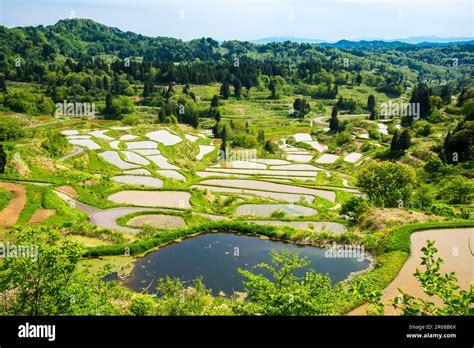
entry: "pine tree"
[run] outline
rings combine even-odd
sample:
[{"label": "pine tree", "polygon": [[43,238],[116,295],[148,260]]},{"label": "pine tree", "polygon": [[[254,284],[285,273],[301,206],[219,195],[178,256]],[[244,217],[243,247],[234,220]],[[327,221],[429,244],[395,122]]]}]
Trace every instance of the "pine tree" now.
[{"label": "pine tree", "polygon": [[374,111],[375,107],[375,97],[373,95],[369,95],[368,97],[367,104],[367,109],[370,111]]},{"label": "pine tree", "polygon": [[106,94],[105,107],[104,113],[107,115],[111,115],[113,113],[112,108],[112,97],[111,93]]},{"label": "pine tree", "polygon": [[193,112],[191,122],[191,124],[196,130],[199,126],[199,117],[197,112]]},{"label": "pine tree", "polygon": [[104,75],[103,80],[103,89],[108,90],[109,90],[109,81],[106,75],[105,77]]},{"label": "pine tree", "polygon": [[442,90],[440,96],[442,99],[444,104],[450,104],[451,102],[452,97],[450,89],[448,85],[445,85]]},{"label": "pine tree", "polygon": [[0,91],[3,93],[7,93],[7,87],[4,76],[2,75],[0,75]]},{"label": "pine tree", "polygon": [[149,97],[150,93],[150,85],[148,81],[145,81],[144,84],[143,92],[142,94],[144,98],[145,98]]},{"label": "pine tree", "polygon": [[399,140],[400,138],[398,130],[394,132],[394,134],[391,141],[390,150],[391,152],[395,152],[399,150]]},{"label": "pine tree", "polygon": [[224,125],[221,135],[221,140],[222,140],[220,148],[221,155],[222,154],[226,160],[227,158],[227,127],[228,126]]},{"label": "pine tree", "polygon": [[237,100],[239,100],[241,99],[242,91],[242,84],[240,80],[238,79],[237,78],[234,82],[234,93]]},{"label": "pine tree", "polygon": [[190,86],[191,85],[187,84],[183,87],[183,94],[189,95],[190,91]]},{"label": "pine tree", "polygon": [[219,97],[216,95],[214,95],[211,101],[211,107],[215,108],[219,106]]},{"label": "pine tree", "polygon": [[401,150],[405,150],[409,148],[411,145],[411,137],[408,131],[406,130],[405,130],[401,133],[399,141],[399,147]]},{"label": "pine tree", "polygon": [[332,110],[331,118],[329,124],[329,128],[331,132],[336,133],[340,131],[340,123],[337,117],[338,111],[337,107],[335,105]]},{"label": "pine tree", "polygon": [[223,98],[223,99],[227,100],[230,96],[230,87],[228,82],[226,80],[221,86],[220,90],[220,94]]},{"label": "pine tree", "polygon": [[158,122],[161,123],[166,123],[167,121],[167,117],[166,112],[164,108],[162,108],[159,110],[158,117]]},{"label": "pine tree", "polygon": [[375,110],[371,110],[370,117],[369,115],[369,120],[376,120],[377,118],[377,116]]},{"label": "pine tree", "polygon": [[421,118],[425,118],[432,114],[433,109],[430,98],[431,94],[429,87],[425,84],[422,83],[415,86],[412,92],[411,96],[410,103],[420,103],[420,114]]}]

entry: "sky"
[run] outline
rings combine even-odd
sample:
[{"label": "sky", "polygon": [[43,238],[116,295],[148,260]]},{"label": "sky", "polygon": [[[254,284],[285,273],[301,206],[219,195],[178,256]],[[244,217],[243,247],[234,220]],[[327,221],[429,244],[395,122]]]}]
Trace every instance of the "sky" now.
[{"label": "sky", "polygon": [[0,0],[0,24],[10,27],[53,24],[63,18],[89,18],[107,25],[150,36],[167,36],[187,40],[203,37],[211,37],[217,40],[253,40],[268,37],[290,36],[299,38],[316,39],[332,42],[342,39],[355,40],[376,38],[390,40],[415,36],[460,37],[474,37],[474,0]]}]

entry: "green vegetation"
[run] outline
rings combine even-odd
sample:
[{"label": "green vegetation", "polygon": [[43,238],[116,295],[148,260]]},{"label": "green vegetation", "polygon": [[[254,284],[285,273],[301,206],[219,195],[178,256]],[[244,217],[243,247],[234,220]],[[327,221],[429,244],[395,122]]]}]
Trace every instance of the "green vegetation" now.
[{"label": "green vegetation", "polygon": [[[417,230],[473,227],[474,92],[472,44],[422,46],[376,42],[317,45],[286,42],[261,45],[236,41],[218,42],[210,38],[185,41],[161,37],[151,37],[125,32],[85,19],[71,19],[48,26],[21,28],[0,27],[0,39],[5,43],[0,55],[0,179],[26,187],[26,204],[13,226],[3,226],[0,220],[0,240],[39,245],[39,264],[29,259],[11,259],[0,262],[0,293],[9,293],[9,301],[0,301],[4,313],[16,315],[116,315],[343,315],[366,300],[375,306],[375,313],[381,312],[380,293],[395,277],[410,253],[410,234]],[[246,293],[232,297],[214,296],[200,278],[190,285],[178,279],[161,279],[157,295],[137,294],[120,284],[99,280],[113,270],[101,267],[109,262],[123,275],[129,272],[136,258],[178,240],[210,232],[242,233],[308,245],[323,246],[333,243],[363,245],[374,257],[372,270],[337,284],[315,271],[295,276],[308,262],[292,252],[272,253],[272,262],[243,271]],[[429,315],[466,314],[465,303],[470,294],[457,292],[454,278],[440,274],[433,245],[427,246],[425,262],[431,264],[431,275],[416,274],[426,289],[441,296],[447,307],[443,310],[405,294],[400,308],[404,313]],[[98,211],[126,207],[108,200],[110,195],[125,190],[189,192],[191,208],[135,210],[101,226],[92,218]],[[150,141],[146,133],[166,130],[180,140],[175,145],[152,144],[177,172],[157,173],[165,167],[151,160],[140,165],[127,158],[128,142]],[[162,187],[148,187],[116,182],[114,176],[131,174],[104,159],[104,151],[115,151],[121,160],[164,182]],[[235,213],[241,204],[296,204],[318,210],[313,216],[293,216],[280,209],[263,218]],[[156,213],[183,217],[187,226],[182,228],[162,229],[146,226],[132,233],[125,228],[132,217]],[[208,179],[260,180],[261,188],[229,187],[229,192],[194,187]],[[56,113],[56,103],[89,103],[94,107],[95,115]],[[314,229],[317,222],[341,223],[347,232],[336,233]],[[251,224],[258,219],[284,223],[307,223],[310,228]],[[0,190],[0,213],[14,197],[9,191]],[[44,209],[55,214],[31,224],[31,218]],[[464,63],[454,70],[445,63],[461,55]],[[80,140],[91,140],[101,148],[93,151],[82,146]],[[265,189],[267,183],[286,185],[284,192]],[[336,159],[332,164],[318,160],[329,153]],[[212,150],[200,160],[195,158],[205,146]],[[59,191],[78,202],[63,201],[54,191]],[[283,193],[297,198],[293,200],[266,195]],[[320,194],[310,193],[301,198],[302,189],[320,190]],[[85,151],[64,158],[78,146]],[[183,175],[183,181],[164,174]],[[442,279],[434,285],[433,273]],[[117,230],[98,227],[113,225]],[[61,275],[49,282],[57,271]],[[257,190],[261,196],[245,190]]]},{"label": "green vegetation", "polygon": [[0,189],[0,211],[7,206],[10,201],[12,197],[12,193],[10,191],[2,189]]}]

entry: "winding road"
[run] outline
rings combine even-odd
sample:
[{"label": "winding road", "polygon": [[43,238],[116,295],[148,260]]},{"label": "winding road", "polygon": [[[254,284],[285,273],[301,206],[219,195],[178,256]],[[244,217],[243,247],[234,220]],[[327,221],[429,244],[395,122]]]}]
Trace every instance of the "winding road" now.
[{"label": "winding road", "polygon": [[73,152],[67,155],[61,157],[57,160],[62,162],[85,151],[83,148],[77,147],[75,145]]}]

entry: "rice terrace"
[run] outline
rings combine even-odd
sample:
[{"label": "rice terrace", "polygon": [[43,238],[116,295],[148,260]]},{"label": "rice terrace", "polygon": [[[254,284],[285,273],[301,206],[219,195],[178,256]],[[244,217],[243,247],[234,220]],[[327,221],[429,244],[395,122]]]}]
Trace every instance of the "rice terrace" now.
[{"label": "rice terrace", "polygon": [[[74,17],[33,25],[0,25],[0,314],[9,315],[192,316],[196,315],[233,316],[473,315],[474,216],[474,40],[441,42],[367,41],[301,42],[294,40],[218,40],[211,37],[186,40],[131,31],[95,20]],[[37,248],[36,258],[15,255],[13,246]]]}]

